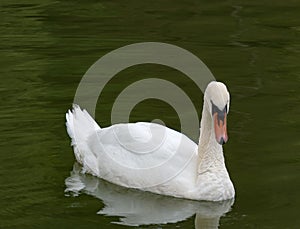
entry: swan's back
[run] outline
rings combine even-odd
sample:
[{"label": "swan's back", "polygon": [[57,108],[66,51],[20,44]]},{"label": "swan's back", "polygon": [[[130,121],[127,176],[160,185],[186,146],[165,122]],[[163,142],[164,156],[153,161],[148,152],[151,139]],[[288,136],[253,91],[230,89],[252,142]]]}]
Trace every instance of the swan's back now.
[{"label": "swan's back", "polygon": [[[181,172],[185,168],[197,151],[197,145],[185,136],[173,130],[158,124],[139,122],[140,123],[118,124],[97,131],[87,139],[90,151],[94,153],[98,163],[98,176],[114,183],[128,187],[132,187],[142,189],[163,183],[173,178]],[[156,138],[154,134],[158,134],[162,138]]]},{"label": "swan's back", "polygon": [[[75,154],[77,159],[83,166],[86,171],[118,185],[142,189],[147,189],[168,182],[181,174],[185,174],[180,181],[184,183],[185,176],[189,177],[186,182],[190,182],[191,178],[196,175],[196,165],[195,159],[197,152],[197,146],[194,142],[184,135],[164,126],[158,124],[141,122],[137,123],[122,124],[118,124],[105,128],[100,128],[87,112],[82,110],[78,107],[74,107],[73,112],[67,113],[67,122],[68,132],[72,140]],[[195,168],[184,172],[185,168],[191,166]],[[86,129],[81,133],[81,128]],[[149,191],[157,192],[154,189]]]}]

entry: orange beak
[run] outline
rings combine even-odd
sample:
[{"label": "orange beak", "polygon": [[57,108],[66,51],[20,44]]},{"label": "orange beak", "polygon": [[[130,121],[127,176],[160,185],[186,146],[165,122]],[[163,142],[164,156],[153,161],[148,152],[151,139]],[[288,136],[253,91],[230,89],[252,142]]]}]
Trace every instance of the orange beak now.
[{"label": "orange beak", "polygon": [[216,140],[219,144],[223,145],[224,144],[228,141],[227,128],[227,114],[225,111],[223,115],[224,115],[224,117],[220,118],[218,112],[217,112],[213,114],[214,124],[214,128]]}]

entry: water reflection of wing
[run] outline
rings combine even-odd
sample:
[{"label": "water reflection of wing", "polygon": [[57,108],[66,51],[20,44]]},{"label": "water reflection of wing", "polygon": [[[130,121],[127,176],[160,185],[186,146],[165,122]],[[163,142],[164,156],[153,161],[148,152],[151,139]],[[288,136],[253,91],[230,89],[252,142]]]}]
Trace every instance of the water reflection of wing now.
[{"label": "water reflection of wing", "polygon": [[71,176],[66,179],[65,183],[67,187],[65,191],[70,192],[74,195],[78,195],[82,192],[93,196],[102,200],[105,205],[105,207],[97,213],[109,216],[120,216],[120,222],[113,222],[126,225],[139,225],[158,224],[173,223],[182,221],[196,214],[195,224],[197,228],[218,228],[220,217],[230,210],[231,205],[233,204],[234,200],[230,200],[221,202],[204,202],[179,199],[171,197],[163,196],[141,191],[130,189],[115,185],[93,176],[80,173],[81,168],[78,164],[74,164],[73,171],[71,172]]}]

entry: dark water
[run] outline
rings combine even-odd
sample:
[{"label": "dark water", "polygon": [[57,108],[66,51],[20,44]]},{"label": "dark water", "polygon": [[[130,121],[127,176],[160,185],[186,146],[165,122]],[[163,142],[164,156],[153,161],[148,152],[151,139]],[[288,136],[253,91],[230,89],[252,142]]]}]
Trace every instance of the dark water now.
[{"label": "dark water", "polygon": [[[220,228],[299,228],[300,150],[299,132],[300,124],[300,64],[300,2],[295,0],[279,1],[160,1],[143,2],[135,0],[129,1],[87,1],[83,2],[69,1],[13,1],[1,0],[0,5],[0,92],[1,96],[0,125],[0,228],[126,228],[128,227],[111,223],[120,221],[118,216],[105,216],[97,214],[104,206],[103,200],[92,191],[83,191],[76,197],[65,193],[65,181],[73,167],[74,159],[64,124],[64,114],[71,106],[76,89],[84,73],[98,58],[115,49],[136,42],[153,41],[170,43],[189,50],[203,60],[218,79],[226,83],[231,93],[231,108],[228,123],[230,139],[225,148],[225,157],[237,194],[232,210],[220,219]],[[118,74],[107,86],[101,96],[105,102],[97,105],[97,119],[101,126],[110,126],[110,111],[114,100],[123,88],[136,80],[151,77],[158,77],[175,82],[191,97],[200,114],[202,103],[202,93],[183,74],[166,67],[148,64],[129,68]],[[131,121],[150,120],[162,114],[166,124],[175,129],[179,128],[177,113],[165,103],[148,99],[137,106],[132,112]],[[141,228],[194,228],[195,216],[191,215],[177,223],[149,225]],[[165,207],[170,203],[182,213],[184,208],[193,204],[167,199]],[[154,206],[151,212],[155,212],[155,201],[165,201],[147,195],[141,198]],[[134,196],[129,190],[116,191],[125,195]]]}]

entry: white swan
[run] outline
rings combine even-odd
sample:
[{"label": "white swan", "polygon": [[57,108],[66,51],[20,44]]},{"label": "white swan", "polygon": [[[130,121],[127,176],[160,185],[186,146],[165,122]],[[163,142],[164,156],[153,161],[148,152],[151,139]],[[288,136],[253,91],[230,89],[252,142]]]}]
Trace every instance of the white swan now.
[{"label": "white swan", "polygon": [[229,107],[229,94],[226,87],[223,83],[213,81],[207,87],[205,92],[201,123],[199,145],[197,146],[194,142],[184,135],[167,127],[157,124],[143,122],[123,124],[116,124],[106,128],[100,128],[86,110],[82,110],[76,105],[66,114],[68,134],[71,138],[75,156],[78,162],[82,164],[85,171],[99,177],[116,184],[127,187],[134,188],[159,194],[189,199],[215,201],[220,201],[233,198],[235,194],[234,188],[225,165],[222,146],[228,139],[226,126]]}]

